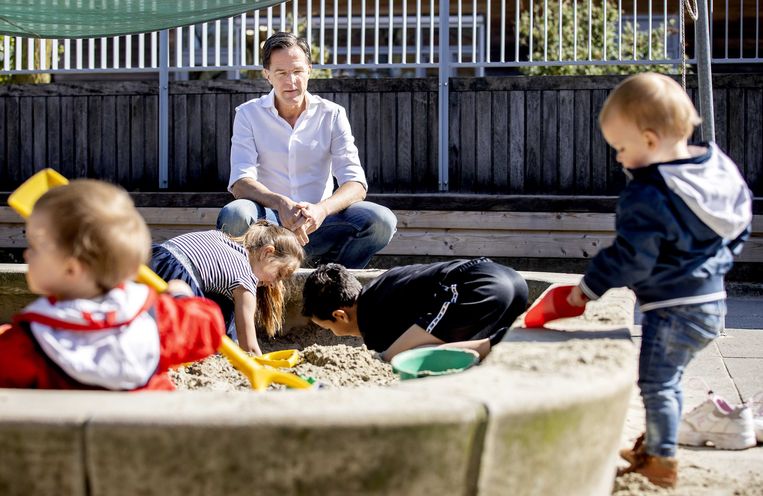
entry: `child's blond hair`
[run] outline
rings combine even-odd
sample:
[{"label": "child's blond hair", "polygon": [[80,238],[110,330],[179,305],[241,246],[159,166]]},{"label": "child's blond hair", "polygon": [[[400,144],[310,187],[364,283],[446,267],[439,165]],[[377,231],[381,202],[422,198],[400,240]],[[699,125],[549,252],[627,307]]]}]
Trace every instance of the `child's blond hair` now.
[{"label": "child's blond hair", "polygon": [[50,216],[54,238],[63,252],[77,259],[88,267],[97,285],[105,292],[135,275],[141,265],[149,259],[151,237],[144,220],[138,212],[130,196],[121,188],[101,181],[82,179],[73,181],[66,185],[54,188],[45,193],[35,204],[33,214],[43,213]]},{"label": "child's blond hair", "polygon": [[601,127],[615,113],[624,119],[631,121],[642,131],[651,130],[662,138],[688,139],[696,126],[700,124],[701,120],[688,95],[677,82],[665,75],[648,72],[630,76],[619,84],[608,96],[599,115],[599,123]]},{"label": "child's blond hair", "polygon": [[[293,232],[283,227],[265,220],[260,220],[250,226],[247,232],[240,236],[231,238],[235,241],[242,244],[250,255],[254,255],[259,249],[268,246],[273,246],[274,250],[273,256],[278,260],[296,261],[299,266],[304,259],[304,251]],[[285,289],[282,280],[270,286],[261,286],[257,288],[257,304],[256,317],[266,330],[267,334],[272,337],[282,330],[285,299],[284,295]]]}]

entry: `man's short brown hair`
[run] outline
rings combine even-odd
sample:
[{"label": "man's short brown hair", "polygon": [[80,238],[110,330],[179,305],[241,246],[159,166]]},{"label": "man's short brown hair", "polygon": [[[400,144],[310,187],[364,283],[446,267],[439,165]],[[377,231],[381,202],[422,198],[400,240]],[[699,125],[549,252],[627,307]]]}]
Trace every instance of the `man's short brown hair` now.
[{"label": "man's short brown hair", "polygon": [[263,49],[263,67],[268,70],[270,66],[270,59],[273,51],[280,49],[287,49],[295,46],[300,48],[305,54],[307,64],[311,64],[311,58],[310,49],[307,43],[303,38],[299,38],[289,32],[277,32],[271,36],[264,42]]}]

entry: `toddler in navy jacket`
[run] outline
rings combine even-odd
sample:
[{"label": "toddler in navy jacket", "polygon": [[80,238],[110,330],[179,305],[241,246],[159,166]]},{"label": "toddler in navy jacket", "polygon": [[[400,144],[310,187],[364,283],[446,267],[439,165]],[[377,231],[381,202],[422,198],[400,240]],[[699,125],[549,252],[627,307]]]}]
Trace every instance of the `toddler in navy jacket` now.
[{"label": "toddler in navy jacket", "polygon": [[638,383],[646,410],[646,433],[625,457],[632,465],[620,472],[639,472],[659,486],[674,487],[677,480],[676,443],[682,405],[681,378],[688,362],[723,330],[725,313],[724,277],[749,234],[752,215],[751,194],[734,163],[713,142],[690,146],[687,141],[700,119],[688,96],[679,85],[669,77],[652,73],[645,73],[626,78],[608,97],[598,118],[605,139],[617,152],[617,158],[630,180],[620,196],[616,213],[616,240],[592,259],[579,286],[572,290],[568,302],[579,306],[598,298],[610,288],[627,286],[635,292],[643,315]]}]

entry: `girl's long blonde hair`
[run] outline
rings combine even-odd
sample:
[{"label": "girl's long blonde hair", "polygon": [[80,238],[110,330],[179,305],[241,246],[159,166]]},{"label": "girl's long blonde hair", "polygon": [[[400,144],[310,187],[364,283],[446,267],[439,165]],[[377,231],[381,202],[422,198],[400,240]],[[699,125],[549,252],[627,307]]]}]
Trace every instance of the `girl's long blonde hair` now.
[{"label": "girl's long blonde hair", "polygon": [[[231,237],[231,239],[243,245],[250,256],[254,256],[259,249],[271,245],[274,249],[273,257],[287,262],[296,261],[298,266],[303,262],[305,254],[295,235],[290,230],[266,220],[259,220],[249,227],[248,231],[241,236]],[[257,304],[255,317],[259,325],[264,327],[268,336],[272,338],[282,330],[285,301],[285,289],[281,280],[269,286],[258,286],[256,297]]]}]

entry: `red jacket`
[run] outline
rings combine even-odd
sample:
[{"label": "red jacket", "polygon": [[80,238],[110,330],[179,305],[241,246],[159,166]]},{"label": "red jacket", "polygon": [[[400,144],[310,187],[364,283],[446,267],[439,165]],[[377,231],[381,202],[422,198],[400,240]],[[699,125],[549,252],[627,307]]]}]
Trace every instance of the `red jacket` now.
[{"label": "red jacket", "polygon": [[174,390],[167,373],[170,368],[202,359],[216,352],[225,332],[224,322],[218,306],[209,300],[193,297],[174,298],[164,294],[158,295],[148,287],[132,282],[115,288],[98,300],[73,300],[58,302],[50,298],[39,298],[14,317],[12,325],[0,329],[0,387],[52,389],[165,390]]}]

